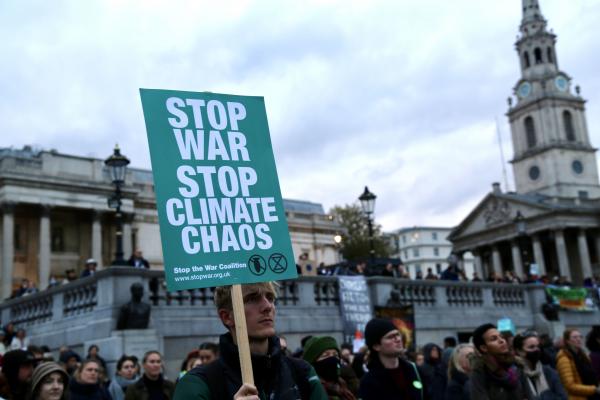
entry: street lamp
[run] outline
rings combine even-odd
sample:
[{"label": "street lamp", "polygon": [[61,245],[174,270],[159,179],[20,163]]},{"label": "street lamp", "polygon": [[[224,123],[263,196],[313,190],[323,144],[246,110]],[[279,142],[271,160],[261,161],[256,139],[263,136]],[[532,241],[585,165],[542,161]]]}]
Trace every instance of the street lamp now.
[{"label": "street lamp", "polygon": [[115,192],[108,200],[108,204],[109,208],[113,208],[117,210],[115,215],[117,224],[115,258],[111,265],[116,266],[122,266],[127,265],[123,255],[123,217],[121,212],[122,198],[121,186],[124,185],[127,166],[131,161],[121,154],[118,145],[115,145],[113,154],[104,161],[105,165],[108,166],[112,182],[115,186]]},{"label": "street lamp", "polygon": [[335,246],[337,254],[337,260],[335,260],[339,263],[340,261],[341,263],[342,257],[341,245],[343,238],[338,232],[333,238],[334,242],[335,242]]},{"label": "street lamp", "polygon": [[374,247],[373,236],[372,215],[374,214],[376,195],[370,192],[365,185],[365,190],[359,197],[360,202],[363,213],[365,214],[367,218],[369,235],[370,249],[370,262],[373,266],[375,262],[375,252]]}]

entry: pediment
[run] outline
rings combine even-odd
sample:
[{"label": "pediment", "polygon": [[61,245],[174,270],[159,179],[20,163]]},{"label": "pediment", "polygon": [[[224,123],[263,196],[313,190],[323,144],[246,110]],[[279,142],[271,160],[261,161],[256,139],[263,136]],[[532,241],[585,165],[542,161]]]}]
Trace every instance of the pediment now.
[{"label": "pediment", "polygon": [[516,195],[506,194],[496,194],[490,193],[485,197],[451,233],[448,240],[454,241],[461,237],[488,231],[494,228],[510,224],[515,224],[515,220],[518,211],[527,220],[550,212],[548,206],[523,200]]}]

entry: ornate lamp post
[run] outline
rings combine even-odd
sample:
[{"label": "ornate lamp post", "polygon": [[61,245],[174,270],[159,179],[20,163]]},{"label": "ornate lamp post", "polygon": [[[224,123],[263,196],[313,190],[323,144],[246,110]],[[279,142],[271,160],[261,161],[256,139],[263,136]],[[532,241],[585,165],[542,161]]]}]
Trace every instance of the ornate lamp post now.
[{"label": "ornate lamp post", "polygon": [[124,185],[127,166],[130,162],[130,160],[121,154],[118,145],[115,145],[113,154],[105,160],[105,165],[109,167],[112,182],[115,186],[115,192],[108,200],[108,206],[117,210],[115,215],[117,224],[115,258],[111,265],[116,266],[120,266],[127,265],[123,255],[123,217],[121,212],[122,198],[121,186]]},{"label": "ornate lamp post", "polygon": [[360,202],[363,213],[365,214],[367,218],[369,234],[370,250],[370,264],[374,266],[375,260],[375,252],[373,238],[373,222],[372,217],[374,213],[375,205],[376,195],[370,192],[365,185],[365,190],[359,197]]},{"label": "ornate lamp post", "polygon": [[341,244],[343,239],[341,235],[339,233],[335,235],[333,239],[335,243],[335,244],[337,259],[336,261],[339,263],[342,259]]}]

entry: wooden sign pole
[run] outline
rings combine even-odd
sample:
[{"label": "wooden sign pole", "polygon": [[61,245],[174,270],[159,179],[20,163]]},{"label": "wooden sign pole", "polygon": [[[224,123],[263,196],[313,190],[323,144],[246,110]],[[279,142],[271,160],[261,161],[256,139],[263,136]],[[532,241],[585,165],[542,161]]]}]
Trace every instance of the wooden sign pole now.
[{"label": "wooden sign pole", "polygon": [[236,336],[239,353],[243,384],[245,383],[254,385],[253,374],[247,328],[242,290],[240,283],[232,286],[232,300],[235,324],[236,328]]}]

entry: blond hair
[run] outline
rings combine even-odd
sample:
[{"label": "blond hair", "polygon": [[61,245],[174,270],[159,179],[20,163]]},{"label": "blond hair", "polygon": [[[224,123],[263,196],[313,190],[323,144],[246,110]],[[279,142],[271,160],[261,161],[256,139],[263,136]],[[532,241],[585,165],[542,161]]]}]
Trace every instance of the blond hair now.
[{"label": "blond hair", "polygon": [[[232,286],[220,286],[215,288],[214,297],[214,303],[218,311],[220,309],[233,310],[231,290]],[[260,282],[258,283],[254,283],[242,285],[242,293],[245,294],[254,289],[258,290],[260,292],[264,292],[272,294],[277,299],[277,283],[273,282]]]},{"label": "blond hair", "polygon": [[471,349],[475,350],[474,345],[469,343],[463,343],[458,345],[453,349],[448,365],[448,375],[449,379],[452,379],[454,371],[458,371],[462,373],[467,373],[460,364],[461,352],[466,349]]}]

